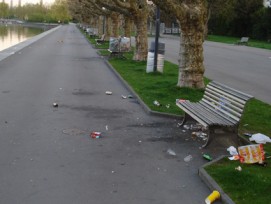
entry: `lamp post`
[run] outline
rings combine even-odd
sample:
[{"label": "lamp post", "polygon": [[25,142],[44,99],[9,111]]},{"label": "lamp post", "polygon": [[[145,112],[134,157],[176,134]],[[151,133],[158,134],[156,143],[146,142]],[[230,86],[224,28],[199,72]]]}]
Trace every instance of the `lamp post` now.
[{"label": "lamp post", "polygon": [[160,33],[160,9],[158,6],[156,9],[156,26],[155,39],[155,43],[154,58],[154,66],[153,68],[154,72],[157,71],[157,67],[158,55],[159,37]]},{"label": "lamp post", "polygon": [[[106,17],[104,13],[103,18],[103,27],[102,31],[103,29],[103,34],[105,34],[105,23]],[[102,10],[105,11],[107,9],[104,7],[102,7]]]}]

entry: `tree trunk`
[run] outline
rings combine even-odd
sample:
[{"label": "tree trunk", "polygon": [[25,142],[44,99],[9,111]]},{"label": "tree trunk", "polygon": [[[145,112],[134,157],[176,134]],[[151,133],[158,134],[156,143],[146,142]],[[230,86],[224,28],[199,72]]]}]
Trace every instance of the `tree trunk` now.
[{"label": "tree trunk", "polygon": [[148,60],[147,59],[148,40],[147,37],[147,13],[140,13],[134,18],[134,22],[136,27],[136,34],[135,38],[136,44],[133,60],[142,61]]},{"label": "tree trunk", "polygon": [[119,37],[119,18],[120,14],[119,13],[113,12],[111,16],[112,22],[112,34],[113,36],[111,37]]},{"label": "tree trunk", "polygon": [[99,16],[98,19],[98,34],[100,37],[103,33],[103,16]]},{"label": "tree trunk", "polygon": [[124,26],[124,36],[130,38],[131,37],[131,33],[132,25],[131,18],[129,17],[124,16],[125,23]]},{"label": "tree trunk", "polygon": [[180,19],[181,25],[180,48],[179,77],[178,82],[178,86],[182,87],[203,88],[205,87],[203,78],[205,69],[203,62],[204,59],[203,54],[203,50],[204,34],[205,34],[204,30],[205,23],[202,24],[197,21],[195,22],[191,21],[188,17],[186,20]]},{"label": "tree trunk", "polygon": [[112,19],[108,16],[106,16],[106,20],[105,25],[106,23],[105,30],[105,39],[108,40],[112,34],[111,23],[112,25],[111,20]]}]

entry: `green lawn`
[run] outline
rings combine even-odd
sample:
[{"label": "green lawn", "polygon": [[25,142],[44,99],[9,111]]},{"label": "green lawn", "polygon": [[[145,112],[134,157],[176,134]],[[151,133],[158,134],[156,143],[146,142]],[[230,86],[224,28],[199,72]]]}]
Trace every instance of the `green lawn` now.
[{"label": "green lawn", "polygon": [[[109,60],[111,64],[117,71],[130,85],[138,94],[141,98],[152,110],[180,115],[184,113],[175,105],[175,100],[180,98],[187,99],[191,101],[196,101],[200,100],[204,92],[203,90],[199,90],[187,88],[180,88],[176,86],[178,78],[178,66],[169,62],[165,62],[164,70],[164,74],[156,73],[146,73],[146,62],[137,62],[132,60],[132,53],[125,53],[126,59],[113,58]],[[255,164],[251,165],[246,164],[242,164],[238,161],[231,161],[225,159],[206,168],[206,170],[218,183],[223,189],[237,204],[261,203],[271,203],[271,165],[264,167]],[[248,102],[244,111],[242,119],[239,126],[239,134],[248,133],[261,133],[271,136],[271,106],[256,99],[253,99]],[[265,152],[271,153],[271,145],[269,144],[264,146]],[[226,38],[224,39],[229,43],[237,42],[237,38],[230,39]],[[158,101],[163,105],[158,107],[153,104],[156,99]],[[240,172],[234,169],[239,165],[244,169]],[[108,55],[107,51],[99,50],[104,55]],[[205,79],[205,83],[208,83],[209,79]],[[267,162],[271,160],[268,158]]]},{"label": "green lawn", "polygon": [[[264,167],[257,165],[240,164],[240,161],[229,161],[228,158],[225,158],[212,165],[205,168],[211,177],[212,176],[223,190],[224,192],[228,194],[233,201],[237,204],[271,204],[271,192],[270,194],[271,186],[271,169],[270,164],[268,167]],[[240,171],[234,169],[240,165],[243,171]]]},{"label": "green lawn", "polygon": [[[224,36],[212,35],[208,35],[207,41],[219,42],[229,44],[234,44],[238,42],[242,38],[232,37]],[[248,44],[248,46],[253,47],[267,49],[271,50],[271,43],[270,43],[263,41],[256,40],[252,39],[249,39]]]}]

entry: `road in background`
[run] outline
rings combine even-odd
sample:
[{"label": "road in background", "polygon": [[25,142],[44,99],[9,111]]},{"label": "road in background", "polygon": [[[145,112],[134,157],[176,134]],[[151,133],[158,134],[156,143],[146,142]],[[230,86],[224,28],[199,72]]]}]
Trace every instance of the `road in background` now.
[{"label": "road in background", "polygon": [[[271,104],[271,55],[271,51],[267,50],[243,46],[225,44],[206,41],[204,44],[204,54],[205,76],[213,80],[215,80],[252,95],[258,99]],[[169,36],[165,35],[158,40],[165,43],[165,59],[174,63],[178,64],[180,46],[179,37]],[[149,41],[153,41],[155,39],[150,37]]]}]

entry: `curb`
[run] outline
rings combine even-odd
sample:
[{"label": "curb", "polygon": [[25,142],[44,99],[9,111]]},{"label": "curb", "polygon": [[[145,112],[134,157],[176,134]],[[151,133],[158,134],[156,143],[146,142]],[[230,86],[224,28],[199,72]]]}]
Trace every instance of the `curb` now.
[{"label": "curb", "polygon": [[111,65],[105,57],[101,57],[104,61],[107,66],[113,73],[121,82],[132,94],[133,95],[134,95],[138,102],[143,108],[143,109],[147,114],[162,117],[177,119],[181,119],[180,120],[184,117],[177,115],[171,114],[154,111],[151,110],[144,102],[139,96],[133,89],[122,77]]},{"label": "curb", "polygon": [[203,181],[208,187],[211,191],[216,190],[220,192],[221,199],[223,203],[228,204],[235,204],[232,200],[222,189],[216,182],[206,171],[204,168],[226,157],[226,155],[222,155],[216,159],[204,165],[200,168],[199,169],[198,174]]}]

